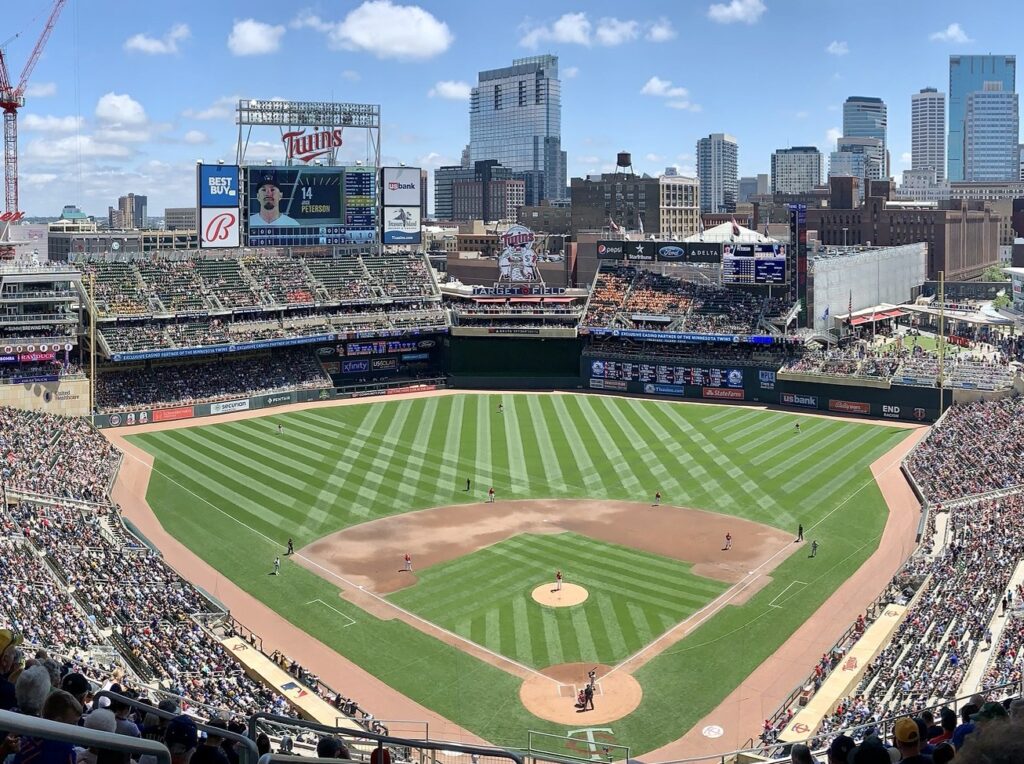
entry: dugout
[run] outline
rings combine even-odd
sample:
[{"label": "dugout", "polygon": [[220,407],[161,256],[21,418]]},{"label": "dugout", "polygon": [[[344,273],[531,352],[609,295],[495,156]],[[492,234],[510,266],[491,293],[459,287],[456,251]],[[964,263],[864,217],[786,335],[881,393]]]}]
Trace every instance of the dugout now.
[{"label": "dugout", "polygon": [[581,352],[585,340],[578,338],[469,337],[465,336],[449,336],[445,341],[450,386],[466,389],[534,389],[577,388],[580,383],[579,371]]}]

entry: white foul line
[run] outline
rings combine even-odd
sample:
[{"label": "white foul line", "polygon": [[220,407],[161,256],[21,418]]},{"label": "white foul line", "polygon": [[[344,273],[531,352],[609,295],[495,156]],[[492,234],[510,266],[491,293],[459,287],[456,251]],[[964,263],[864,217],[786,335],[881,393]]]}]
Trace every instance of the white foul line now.
[{"label": "white foul line", "polygon": [[346,614],[319,598],[318,598],[305,603],[307,606],[315,603],[319,603],[325,607],[329,608],[339,615],[347,619],[350,623],[344,624],[341,628],[345,628],[356,624],[356,621]]}]

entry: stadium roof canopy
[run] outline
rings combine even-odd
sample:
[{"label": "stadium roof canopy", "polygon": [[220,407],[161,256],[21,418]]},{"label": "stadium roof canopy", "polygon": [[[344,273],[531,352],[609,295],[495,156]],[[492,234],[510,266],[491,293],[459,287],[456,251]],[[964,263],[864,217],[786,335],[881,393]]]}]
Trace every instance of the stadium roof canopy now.
[{"label": "stadium roof canopy", "polygon": [[697,234],[686,238],[684,242],[729,243],[778,243],[780,240],[763,235],[754,230],[730,222],[726,222],[705,230],[702,234]]}]

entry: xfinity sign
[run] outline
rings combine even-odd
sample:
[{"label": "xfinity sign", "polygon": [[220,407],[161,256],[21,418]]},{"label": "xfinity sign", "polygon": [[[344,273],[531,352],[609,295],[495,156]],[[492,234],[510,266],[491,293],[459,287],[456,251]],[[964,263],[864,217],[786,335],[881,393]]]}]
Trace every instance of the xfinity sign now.
[{"label": "xfinity sign", "polygon": [[419,207],[421,202],[421,168],[399,167],[384,167],[382,172],[383,205],[398,207]]}]

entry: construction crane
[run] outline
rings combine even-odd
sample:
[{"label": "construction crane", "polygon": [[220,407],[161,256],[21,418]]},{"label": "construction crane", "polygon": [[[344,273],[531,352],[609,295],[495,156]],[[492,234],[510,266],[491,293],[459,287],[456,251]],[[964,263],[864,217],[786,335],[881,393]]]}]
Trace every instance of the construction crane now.
[{"label": "construction crane", "polygon": [[17,111],[25,105],[24,96],[28,81],[58,18],[67,0],[54,0],[47,22],[38,40],[27,61],[16,86],[12,86],[4,53],[0,47],[0,107],[3,111],[4,123],[5,199],[5,214],[0,217],[6,222],[10,222],[23,216],[19,209]]}]

